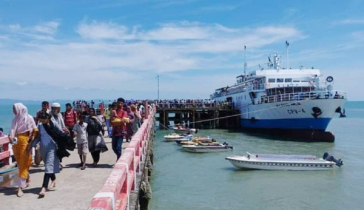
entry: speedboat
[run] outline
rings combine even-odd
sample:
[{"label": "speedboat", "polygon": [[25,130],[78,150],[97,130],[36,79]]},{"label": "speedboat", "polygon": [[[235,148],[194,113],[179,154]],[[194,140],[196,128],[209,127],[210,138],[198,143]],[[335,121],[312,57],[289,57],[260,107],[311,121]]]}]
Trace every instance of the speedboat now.
[{"label": "speedboat", "polygon": [[185,150],[184,151],[195,153],[201,153],[218,152],[222,152],[229,151],[233,149],[233,147],[228,145],[228,143],[224,142],[223,144],[215,143],[199,143],[196,145],[184,145],[181,147]]},{"label": "speedboat", "polygon": [[208,136],[206,137],[202,136],[198,137],[193,137],[193,139],[191,134],[191,138],[185,137],[187,138],[181,139],[176,140],[176,143],[180,145],[194,145],[198,143],[198,142],[207,143],[216,142],[215,140]]},{"label": "speedboat", "polygon": [[165,135],[164,137],[166,141],[173,141],[181,139],[182,139],[186,136],[180,134],[174,133],[170,133],[172,134]]},{"label": "speedboat", "polygon": [[193,128],[185,128],[177,127],[173,127],[174,132],[179,133],[185,134],[186,133],[197,133],[198,130]]},{"label": "speedboat", "polygon": [[337,160],[332,156],[327,153],[324,154],[323,158],[317,159],[316,156],[308,155],[285,155],[263,154],[251,154],[247,152],[244,156],[232,156],[225,158],[228,160],[236,167],[240,169],[250,169],[273,170],[329,170],[334,169],[336,165],[339,167],[343,165],[343,161],[341,159]]}]

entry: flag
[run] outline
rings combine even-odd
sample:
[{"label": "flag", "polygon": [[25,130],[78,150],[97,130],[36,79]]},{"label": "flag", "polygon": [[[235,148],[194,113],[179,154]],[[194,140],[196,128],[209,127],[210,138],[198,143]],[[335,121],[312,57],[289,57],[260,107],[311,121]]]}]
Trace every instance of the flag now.
[{"label": "flag", "polygon": [[289,45],[288,41],[286,41],[286,47],[290,46]]}]

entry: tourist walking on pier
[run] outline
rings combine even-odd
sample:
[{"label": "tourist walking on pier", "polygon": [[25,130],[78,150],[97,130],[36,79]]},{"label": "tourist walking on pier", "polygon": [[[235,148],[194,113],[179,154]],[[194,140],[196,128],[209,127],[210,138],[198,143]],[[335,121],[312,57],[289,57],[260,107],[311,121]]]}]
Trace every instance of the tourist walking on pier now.
[{"label": "tourist walking on pier", "polygon": [[51,109],[51,120],[54,125],[60,130],[67,134],[69,134],[69,130],[67,128],[65,124],[62,116],[60,112],[60,109],[61,107],[59,103],[53,103]]},{"label": "tourist walking on pier", "polygon": [[113,110],[110,117],[113,129],[112,136],[112,146],[113,150],[117,157],[117,161],[120,157],[122,152],[122,147],[123,139],[126,135],[126,127],[125,123],[127,120],[126,118],[128,117],[127,112],[123,110],[123,105],[126,101],[122,98],[118,98],[120,99],[117,99],[117,106],[116,110]]},{"label": "tourist walking on pier", "polygon": [[135,134],[139,128],[140,118],[139,112],[138,111],[135,105],[133,103],[130,107],[130,108],[133,113],[135,119],[134,120],[132,126],[133,133]]},{"label": "tourist walking on pier", "polygon": [[111,132],[112,131],[110,121],[110,116],[112,108],[112,107],[111,103],[109,106],[108,104],[108,107],[104,112],[105,123],[107,128],[108,136],[110,139],[112,135]]},{"label": "tourist walking on pier", "polygon": [[130,107],[128,106],[127,105],[126,110],[129,120],[130,121],[126,123],[127,134],[126,137],[126,142],[130,142],[131,139],[134,133],[133,129],[133,125],[135,120],[134,113],[132,112]]},{"label": "tourist walking on pier", "polygon": [[87,122],[88,145],[91,154],[94,162],[93,163],[94,166],[97,166],[98,163],[100,158],[100,153],[108,150],[103,137],[104,133],[104,130],[101,123],[95,115],[95,109],[90,107],[89,112],[89,116],[90,116]]},{"label": "tourist walking on pier", "polygon": [[11,129],[9,135],[9,140],[12,145],[13,143],[13,151],[19,170],[18,189],[17,196],[20,197],[24,194],[22,190],[29,185],[30,180],[29,173],[29,169],[32,163],[31,154],[28,150],[28,142],[36,136],[38,132],[38,130],[33,117],[28,114],[27,106],[26,108],[22,103],[15,103],[13,106],[13,111],[15,116],[12,122]]},{"label": "tourist walking on pier", "polygon": [[[63,157],[67,157],[71,154],[65,149],[73,150],[75,145],[73,141],[70,141],[69,137],[65,134],[50,120],[51,116],[46,112],[42,112],[39,116],[39,121],[41,122],[38,126],[39,134],[35,140],[30,143],[31,146],[35,147],[37,143],[40,143],[40,151],[45,167],[45,172],[43,181],[42,188],[39,194],[39,198],[44,197],[47,189],[49,190],[53,189],[56,185],[56,178],[55,174],[60,172],[60,163]],[[53,181],[49,186],[49,180]]]},{"label": "tourist walking on pier", "polygon": [[86,159],[88,151],[88,147],[87,130],[88,123],[84,122],[86,116],[80,115],[79,118],[79,122],[75,124],[75,125],[73,128],[74,135],[78,137],[76,138],[78,153],[80,157],[81,165],[80,163],[81,170],[84,170],[86,167]]},{"label": "tourist walking on pier", "polygon": [[41,112],[45,112],[49,113],[50,111],[49,106],[49,102],[47,101],[43,101],[41,105],[42,109],[41,107],[41,111],[40,109],[36,114],[35,120],[36,124],[38,123],[39,115]]},{"label": "tourist walking on pier", "polygon": [[74,137],[73,132],[70,131],[72,131],[74,126],[77,122],[77,113],[76,111],[72,109],[72,107],[70,103],[68,103],[66,104],[65,121],[65,125],[70,132],[70,136],[72,140]]}]

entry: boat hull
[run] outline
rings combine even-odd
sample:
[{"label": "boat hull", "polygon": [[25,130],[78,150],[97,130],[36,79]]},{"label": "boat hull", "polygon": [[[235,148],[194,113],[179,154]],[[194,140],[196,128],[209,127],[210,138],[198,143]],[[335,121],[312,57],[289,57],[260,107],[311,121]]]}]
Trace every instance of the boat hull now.
[{"label": "boat hull", "polygon": [[303,171],[308,171],[327,170],[331,170],[335,168],[335,163],[326,161],[322,162],[316,162],[306,163],[298,161],[297,162],[289,161],[266,161],[262,160],[262,161],[239,160],[232,158],[227,157],[227,161],[228,159],[232,165],[239,169],[252,170],[282,170]]},{"label": "boat hull", "polygon": [[242,114],[241,119],[241,127],[244,128],[271,129],[287,129],[316,130],[325,131],[332,118],[335,114],[338,107],[342,107],[345,103],[347,99],[318,99],[316,100],[288,101],[244,106],[240,110]]},{"label": "boat hull", "polygon": [[230,151],[233,149],[224,147],[206,146],[195,146],[189,145],[187,146],[183,146],[181,147],[185,150],[183,151],[194,153],[208,153],[221,152],[225,152]]}]

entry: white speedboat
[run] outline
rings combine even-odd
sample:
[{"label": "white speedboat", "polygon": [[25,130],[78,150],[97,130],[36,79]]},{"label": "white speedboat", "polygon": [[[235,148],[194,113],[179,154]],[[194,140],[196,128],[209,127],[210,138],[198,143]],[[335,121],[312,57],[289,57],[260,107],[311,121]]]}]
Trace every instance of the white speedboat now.
[{"label": "white speedboat", "polygon": [[228,160],[236,167],[240,169],[250,169],[273,170],[330,170],[336,167],[335,165],[339,167],[343,165],[343,161],[341,159],[337,160],[332,156],[327,153],[324,154],[323,158],[317,159],[316,156],[306,155],[284,155],[262,154],[253,154],[247,153],[243,156],[231,156],[225,159]]},{"label": "white speedboat", "polygon": [[201,153],[218,152],[222,152],[229,151],[233,149],[233,147],[228,145],[225,141],[223,144],[203,144],[199,143],[196,145],[184,145],[181,147],[185,150],[184,151],[195,153]]},{"label": "white speedboat", "polygon": [[172,142],[176,140],[179,140],[184,139],[185,135],[183,135],[175,133],[170,133],[172,134],[165,135],[164,137],[166,141],[172,141]]},{"label": "white speedboat", "polygon": [[174,132],[179,133],[185,134],[188,133],[197,133],[198,130],[193,128],[181,128],[175,127],[173,128]]}]

